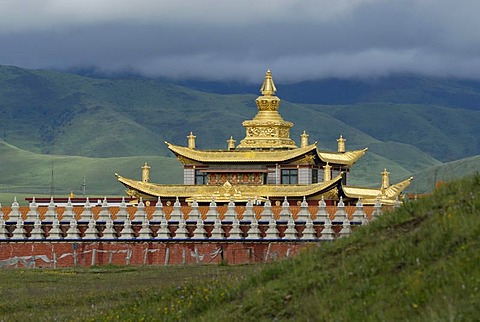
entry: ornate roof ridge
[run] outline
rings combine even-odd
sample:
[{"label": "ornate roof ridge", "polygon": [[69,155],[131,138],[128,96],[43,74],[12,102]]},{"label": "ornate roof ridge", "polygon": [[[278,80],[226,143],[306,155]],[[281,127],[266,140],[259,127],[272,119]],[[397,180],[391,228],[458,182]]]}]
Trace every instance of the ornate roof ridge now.
[{"label": "ornate roof ridge", "polygon": [[345,164],[351,166],[363,156],[367,152],[368,148],[364,148],[364,149],[348,151],[344,152],[328,151],[322,151],[317,149],[317,153],[322,160],[323,161],[328,163],[332,163]]},{"label": "ornate roof ridge", "polygon": [[223,150],[198,150],[165,142],[170,150],[176,155],[199,162],[234,162],[238,163],[243,162],[279,162],[288,160],[309,152],[315,149],[317,154],[322,161],[333,164],[341,164],[351,166],[361,157],[365,154],[368,148],[357,150],[342,152],[337,152],[321,151],[317,149],[317,142],[304,147],[297,147],[293,149],[245,149]]},{"label": "ornate roof ridge", "polygon": [[411,182],[413,180],[413,176],[412,176],[407,179],[392,185],[385,189],[385,195],[388,197],[395,197],[399,195]]},{"label": "ornate roof ridge", "polygon": [[375,198],[379,197],[382,199],[390,199],[394,200],[410,183],[413,177],[407,179],[392,185],[385,189],[382,194],[382,188],[361,187],[345,186],[342,187],[344,192],[347,197],[354,198],[362,198],[360,199],[369,198]]},{"label": "ornate roof ridge", "polygon": [[293,149],[245,149],[223,150],[198,150],[176,145],[166,142],[168,148],[176,155],[196,161],[201,162],[272,162],[285,161],[302,155],[316,149],[316,143],[303,147],[297,147]]},{"label": "ornate roof ridge", "polygon": [[[342,176],[341,174],[329,181],[312,184],[288,185],[233,185],[229,185],[227,193],[230,195],[236,195],[244,197],[284,197],[285,195],[295,197],[301,197],[310,195],[324,190],[333,188],[336,185],[341,183]],[[192,197],[198,195],[211,196],[219,193],[223,196],[222,190],[225,190],[224,186],[210,185],[168,185],[151,183],[147,183],[140,181],[131,179],[115,174],[120,182],[129,188],[151,196],[172,197]]]}]

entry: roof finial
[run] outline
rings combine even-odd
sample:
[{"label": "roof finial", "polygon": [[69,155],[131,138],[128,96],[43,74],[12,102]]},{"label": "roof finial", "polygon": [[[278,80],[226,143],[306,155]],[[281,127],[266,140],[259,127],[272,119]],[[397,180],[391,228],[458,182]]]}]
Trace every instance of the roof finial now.
[{"label": "roof finial", "polygon": [[301,147],[307,147],[309,144],[308,140],[309,136],[306,132],[304,129],[303,134],[301,134]]},{"label": "roof finial", "polygon": [[191,131],[189,136],[187,136],[188,142],[188,148],[193,149],[195,149],[195,139],[196,137]]},{"label": "roof finial", "polygon": [[267,69],[266,75],[264,81],[260,90],[263,95],[266,96],[271,96],[275,94],[276,90],[276,88],[272,78],[270,69]]},{"label": "roof finial", "polygon": [[345,152],[345,144],[346,138],[345,140],[341,134],[338,140],[337,138],[338,146],[338,152],[342,152],[341,153]]},{"label": "roof finial", "polygon": [[385,168],[383,172],[381,173],[382,177],[382,185],[381,189],[383,190],[388,188],[390,185],[389,180],[389,176],[390,172],[388,172],[386,168]]},{"label": "roof finial", "polygon": [[324,169],[324,179],[325,183],[326,181],[330,181],[331,179],[331,171],[332,167],[330,166],[328,162],[327,162],[325,166],[323,167]]},{"label": "roof finial", "polygon": [[144,166],[141,167],[142,171],[142,182],[148,183],[150,178],[149,179],[149,175],[150,165],[149,167],[146,161],[144,165]]},{"label": "roof finial", "polygon": [[236,139],[235,141],[233,138],[233,137],[232,135],[228,141],[227,139],[227,149],[230,150],[234,150],[235,148]]}]

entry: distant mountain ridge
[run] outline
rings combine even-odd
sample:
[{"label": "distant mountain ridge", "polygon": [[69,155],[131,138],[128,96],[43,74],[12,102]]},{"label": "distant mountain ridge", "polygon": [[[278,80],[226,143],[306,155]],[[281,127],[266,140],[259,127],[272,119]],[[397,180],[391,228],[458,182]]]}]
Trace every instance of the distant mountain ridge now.
[{"label": "distant mountain ridge", "polygon": [[[421,104],[445,106],[476,110],[480,110],[480,81],[449,78],[424,77],[413,75],[396,75],[367,79],[340,79],[332,78],[307,81],[291,84],[277,83],[282,90],[282,98],[293,103],[330,105],[344,105],[385,102],[400,104]],[[239,82],[221,82],[194,80],[184,80],[176,82],[180,85],[202,91],[220,94],[235,94],[254,93],[258,92],[258,86]]]},{"label": "distant mountain ridge", "polygon": [[[0,66],[0,139],[16,147],[39,154],[65,155],[100,158],[115,157],[152,156],[173,157],[163,141],[186,145],[186,137],[192,130],[197,137],[197,148],[202,149],[215,149],[226,148],[226,140],[232,135],[238,142],[246,135],[241,121],[253,118],[257,110],[255,102],[262,80],[258,79],[258,85],[223,83],[210,82],[206,89],[205,83],[189,81],[177,82],[149,79],[136,76],[105,78],[95,78],[48,70],[32,70],[9,66]],[[480,102],[480,83],[474,81],[450,80],[404,76],[364,81],[332,80],[313,81],[296,84],[283,84],[272,72],[278,88],[277,94],[282,100],[279,112],[283,118],[295,124],[290,135],[298,144],[300,134],[305,130],[309,133],[311,142],[318,141],[319,149],[336,150],[336,140],[341,133],[347,140],[347,149],[369,148],[369,152],[352,169],[352,183],[377,185],[383,167],[391,169],[393,182],[440,163],[480,155],[480,109],[474,102]],[[234,93],[229,95],[216,93],[212,91]]]},{"label": "distant mountain ridge", "polygon": [[[435,105],[480,110],[480,80],[454,78],[450,77],[446,78],[421,76],[412,74],[396,74],[382,77],[344,79],[330,78],[302,81],[294,83],[286,83],[278,78],[276,82],[281,91],[282,99],[293,103],[331,105],[348,105],[364,103],[384,102],[400,104],[418,104]],[[160,78],[161,82],[167,82],[204,92],[219,94],[259,94],[259,84],[253,84],[242,81],[217,81],[197,79],[185,79],[181,80]],[[72,73],[83,76],[102,79],[137,78],[142,77],[133,73],[120,73],[108,74],[100,72],[94,68],[74,69]]]}]

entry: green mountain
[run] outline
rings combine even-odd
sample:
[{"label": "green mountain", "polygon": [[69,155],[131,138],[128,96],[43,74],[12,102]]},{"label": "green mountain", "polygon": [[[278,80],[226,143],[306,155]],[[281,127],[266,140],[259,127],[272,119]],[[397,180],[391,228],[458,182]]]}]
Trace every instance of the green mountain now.
[{"label": "green mountain", "polygon": [[344,122],[349,125],[382,141],[392,141],[412,145],[435,158],[442,161],[449,161],[480,154],[480,126],[480,110],[476,111],[445,106],[382,103],[366,103],[360,105],[319,107],[323,112]]},{"label": "green mountain", "polygon": [[[44,153],[101,157],[114,156],[155,155],[169,155],[162,142],[166,140],[182,144],[190,131],[196,132],[199,148],[219,148],[225,146],[225,141],[231,135],[239,139],[245,135],[241,122],[254,116],[256,112],[255,101],[256,95],[221,95],[202,92],[165,82],[140,78],[116,79],[98,79],[45,70],[30,70],[2,65],[0,69],[0,116],[4,123],[0,136],[5,141],[24,149]],[[411,145],[441,161],[448,161],[480,153],[480,129],[477,125],[480,120],[480,111],[470,110],[447,106],[382,103],[358,103],[354,105],[317,105],[295,104],[284,101],[280,110],[284,118],[296,123],[291,136],[296,139],[304,129],[308,130],[312,140],[319,140],[320,145],[330,148],[335,147],[335,140],[341,133],[346,137],[351,148],[361,148],[373,142],[392,141]],[[277,94],[282,98],[282,87]]]},{"label": "green mountain", "polygon": [[[285,84],[279,83],[282,89],[282,98],[288,101],[307,104],[340,105],[353,105],[379,102],[401,104],[418,104],[456,107],[466,109],[479,110],[480,90],[480,81],[469,79],[430,77],[408,74],[396,74],[388,76],[371,78],[343,79],[329,78],[316,80],[304,81],[297,83]],[[208,81],[198,80],[180,80],[175,83],[191,88],[212,93],[233,94],[256,93],[259,86],[237,81]],[[87,75],[95,75],[95,73],[87,73]],[[99,77],[107,77],[107,75],[99,75]]]},{"label": "green mountain", "polygon": [[[24,154],[15,156],[4,150],[0,158],[4,166],[8,157],[14,158],[9,169],[2,165],[0,186],[50,186],[51,159],[58,169],[55,181],[67,190],[80,185],[87,169],[105,163],[105,179],[90,183],[92,187],[116,194],[119,186],[111,175],[116,171],[127,176],[138,177],[135,171],[145,161],[151,162],[152,174],[159,168],[159,177],[151,179],[160,182],[181,182],[180,165],[166,147],[164,141],[186,145],[186,137],[192,130],[197,137],[198,149],[225,148],[227,139],[232,135],[239,141],[245,134],[241,122],[254,116],[257,110],[255,105],[256,91],[251,94],[216,94],[198,91],[162,80],[155,80],[138,77],[103,79],[45,70],[32,70],[0,65],[0,139],[12,147],[24,150]],[[322,105],[300,103],[315,95],[314,82],[305,88],[294,85],[277,86],[279,98],[283,98],[283,91],[291,94],[291,88],[308,89],[304,100],[297,97],[298,104],[283,99],[280,112],[285,119],[295,124],[290,136],[298,142],[300,134],[305,130],[310,134],[310,142],[317,141],[320,149],[335,150],[337,137],[341,134],[347,139],[347,149],[369,148],[368,153],[352,169],[350,184],[376,186],[380,183],[380,172],[386,167],[391,173],[391,182],[404,179],[415,173],[446,162],[480,154],[480,111],[469,104],[451,104],[451,99],[431,100],[421,99],[411,91],[430,93],[445,92],[444,96],[459,97],[464,94],[473,99],[480,89],[469,83],[418,80],[408,87],[404,81],[376,85],[381,88],[362,102],[358,96],[352,105]],[[405,102],[399,99],[406,92],[411,99]],[[86,166],[78,166],[70,160],[78,160]],[[60,170],[65,173],[65,182],[61,182]],[[399,90],[396,95],[392,84],[398,84]],[[132,162],[129,169],[124,168],[125,162]],[[333,90],[333,83],[323,85]],[[102,177],[101,170],[92,177]],[[149,160],[142,156],[157,156]],[[29,163],[21,158],[34,160]]]}]

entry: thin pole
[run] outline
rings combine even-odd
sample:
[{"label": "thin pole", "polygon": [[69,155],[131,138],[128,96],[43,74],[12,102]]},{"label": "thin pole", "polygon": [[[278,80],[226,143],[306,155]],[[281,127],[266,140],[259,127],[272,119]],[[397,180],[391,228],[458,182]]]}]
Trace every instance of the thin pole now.
[{"label": "thin pole", "polygon": [[52,158],[51,165],[51,181],[50,194],[52,198],[54,195],[54,162]]},{"label": "thin pole", "polygon": [[86,194],[86,178],[84,175],[83,180],[83,184],[81,185],[83,193],[83,196],[87,195]]}]

